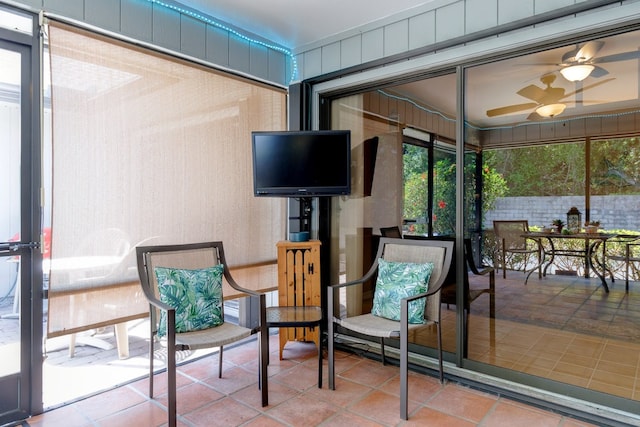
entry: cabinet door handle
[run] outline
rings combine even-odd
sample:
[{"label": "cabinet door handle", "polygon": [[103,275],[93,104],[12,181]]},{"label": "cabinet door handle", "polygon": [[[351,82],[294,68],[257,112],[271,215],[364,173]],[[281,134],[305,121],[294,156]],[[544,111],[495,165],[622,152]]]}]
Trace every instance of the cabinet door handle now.
[{"label": "cabinet door handle", "polygon": [[308,274],[311,275],[314,273],[314,265],[313,263],[309,263],[308,266]]}]

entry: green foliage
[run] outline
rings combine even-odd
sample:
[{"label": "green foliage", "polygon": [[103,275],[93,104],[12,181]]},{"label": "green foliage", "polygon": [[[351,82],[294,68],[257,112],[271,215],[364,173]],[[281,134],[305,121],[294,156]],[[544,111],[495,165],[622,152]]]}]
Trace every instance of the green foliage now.
[{"label": "green foliage", "polygon": [[640,194],[640,138],[624,138],[592,142],[591,149],[591,195],[620,194]]},{"label": "green foliage", "polygon": [[[521,148],[492,150],[484,152],[486,164],[500,173],[505,179],[508,185],[508,196],[583,196],[585,192],[585,143],[565,143]],[[640,194],[640,140],[636,138],[624,138],[591,142],[590,155],[591,172],[590,195],[621,194]]]},{"label": "green foliage", "polygon": [[440,235],[453,234],[455,230],[456,219],[455,214],[456,168],[455,159],[444,159],[437,162],[434,169],[434,195],[433,218],[433,224],[434,234]]},{"label": "green foliage", "polygon": [[504,149],[485,152],[485,159],[486,163],[497,170],[506,180],[508,187],[508,196],[584,195],[584,144],[557,144],[534,147],[526,147],[515,149]]},{"label": "green foliage", "polygon": [[505,196],[508,191],[507,183],[503,176],[494,168],[490,167],[488,163],[485,162],[482,169],[483,179],[482,202],[483,200],[482,211],[485,212],[492,210],[495,206],[497,198]]},{"label": "green foliage", "polygon": [[[456,169],[454,156],[448,155],[439,157],[434,166],[433,228],[434,234],[442,235],[454,233],[456,220],[455,215]],[[404,218],[414,219],[419,218],[426,218],[427,208],[428,177],[425,165],[426,160],[422,154],[427,152],[424,148],[408,146],[405,150],[405,162],[404,173],[405,177]],[[466,158],[464,175],[465,187],[465,222],[468,228],[473,228],[475,223],[475,201],[479,192],[475,187],[476,176],[475,155],[471,154]],[[482,210],[486,211],[493,208],[497,198],[505,195],[507,190],[506,183],[500,174],[486,164],[482,169],[482,177],[484,184]],[[411,231],[418,234],[425,234],[427,230],[427,224],[420,223],[411,225]]]},{"label": "green foliage", "polygon": [[[413,172],[406,177],[404,182],[405,187],[404,204],[404,218],[412,219],[424,217],[426,216],[428,185],[428,180],[426,172]],[[412,227],[414,232],[422,234],[427,233],[426,224],[417,224]]]},{"label": "green foliage", "polygon": [[420,146],[408,144],[403,144],[403,178],[405,182],[413,177],[414,175],[422,173],[428,169],[428,154],[426,149]]}]

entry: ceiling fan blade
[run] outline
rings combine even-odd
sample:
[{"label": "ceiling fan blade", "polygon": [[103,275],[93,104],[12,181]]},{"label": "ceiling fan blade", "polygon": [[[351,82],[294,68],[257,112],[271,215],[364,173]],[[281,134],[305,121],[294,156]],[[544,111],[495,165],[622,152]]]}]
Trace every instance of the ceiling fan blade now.
[{"label": "ceiling fan blade", "polygon": [[586,43],[583,47],[579,49],[574,58],[579,62],[583,62],[588,61],[594,58],[598,51],[604,46],[604,42],[600,41],[591,41]]},{"label": "ceiling fan blade", "polygon": [[597,82],[587,86],[580,88],[573,92],[566,94],[565,94],[563,98],[567,98],[576,94],[583,92],[587,90],[606,83],[610,81],[614,80],[614,78],[610,78],[605,80]]},{"label": "ceiling fan blade", "polygon": [[507,114],[514,113],[530,109],[536,107],[539,103],[525,103],[523,104],[518,104],[497,108],[489,110],[488,109],[486,113],[488,117],[492,117]]},{"label": "ceiling fan blade", "polygon": [[538,103],[542,103],[541,101],[546,95],[545,90],[535,85],[528,85],[517,92],[519,95],[537,102]]},{"label": "ceiling fan blade", "polygon": [[594,65],[594,69],[590,74],[591,77],[598,78],[602,77],[610,73],[605,69],[601,67]]},{"label": "ceiling fan blade", "polygon": [[563,54],[562,59],[562,64],[570,65],[579,62],[585,62],[593,59],[596,54],[603,46],[605,42],[599,41],[590,41],[585,44],[581,47],[577,47]]},{"label": "ceiling fan blade", "polygon": [[605,63],[621,61],[629,60],[634,59],[640,59],[640,50],[636,51],[631,51],[614,54],[593,59],[592,63]]},{"label": "ceiling fan blade", "polygon": [[532,111],[527,117],[527,120],[535,121],[544,119],[544,117],[540,116],[536,111]]},{"label": "ceiling fan blade", "polygon": [[565,53],[564,53],[561,58],[561,63],[564,64],[569,64],[575,62],[575,58],[577,57],[577,53],[579,52],[579,48],[577,47]]}]

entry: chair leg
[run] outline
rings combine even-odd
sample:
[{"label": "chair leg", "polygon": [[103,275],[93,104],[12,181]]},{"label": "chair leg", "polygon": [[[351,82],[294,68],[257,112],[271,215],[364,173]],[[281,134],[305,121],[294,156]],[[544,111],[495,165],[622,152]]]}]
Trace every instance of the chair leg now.
[{"label": "chair leg", "polygon": [[[153,366],[154,358],[154,347],[155,335],[153,330],[152,321],[150,321],[150,329],[149,352],[149,397],[153,399],[153,388],[154,370]],[[154,317],[150,317],[151,320]]]},{"label": "chair leg", "polygon": [[382,363],[384,367],[386,365],[386,361],[384,343],[384,338],[380,338],[381,353]]},{"label": "chair leg", "polygon": [[327,358],[328,356],[328,382],[329,380],[328,388],[331,390],[335,390],[335,365],[334,332],[334,325],[332,320],[329,320],[328,325]]},{"label": "chair leg", "polygon": [[318,374],[318,388],[322,388],[322,372],[323,368],[322,363],[323,363],[322,342],[322,335],[320,332],[320,337],[318,343],[318,361],[319,365]]},{"label": "chair leg", "polygon": [[630,265],[629,267],[630,261],[630,250],[629,245],[626,245],[625,260],[625,292],[628,293],[629,291],[629,271]]},{"label": "chair leg", "polygon": [[222,373],[223,357],[223,346],[220,346],[219,355],[218,375],[220,379],[222,377]]},{"label": "chair leg", "polygon": [[269,328],[264,318],[259,335],[259,351],[260,349],[259,358],[259,388],[261,391],[262,407],[268,406],[268,374],[269,352]]},{"label": "chair leg", "polygon": [[439,371],[439,375],[440,383],[443,384],[444,382],[443,368],[442,347],[442,339],[440,322],[439,320],[436,324],[437,328],[438,345],[438,349]]},{"label": "chair leg", "polygon": [[403,421],[408,419],[408,329],[406,325],[401,325],[400,336],[400,417]]},{"label": "chair leg", "polygon": [[490,317],[491,319],[495,319],[496,314],[496,300],[495,277],[495,271],[490,271],[489,274],[489,285],[490,307]]},{"label": "chair leg", "polygon": [[541,261],[542,255],[541,246],[538,247],[537,256],[537,260],[539,264],[538,269],[539,280],[540,279],[542,279],[542,265]]},{"label": "chair leg", "polygon": [[332,289],[328,286],[327,311],[328,320],[327,325],[327,338],[328,360],[328,388],[331,390],[335,390],[335,373],[334,334],[334,309],[333,294]]},{"label": "chair leg", "polygon": [[168,423],[169,427],[176,427],[177,423],[177,397],[176,366],[176,362],[175,325],[175,311],[170,309],[167,313],[167,358],[168,392],[167,408],[168,410]]}]

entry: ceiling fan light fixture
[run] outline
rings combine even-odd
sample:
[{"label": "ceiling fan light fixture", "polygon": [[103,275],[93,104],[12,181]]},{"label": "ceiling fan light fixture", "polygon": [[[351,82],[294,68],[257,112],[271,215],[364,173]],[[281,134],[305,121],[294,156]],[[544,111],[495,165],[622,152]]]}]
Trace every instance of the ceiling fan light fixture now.
[{"label": "ceiling fan light fixture", "polygon": [[577,81],[581,81],[587,78],[594,69],[595,68],[593,65],[585,64],[578,65],[574,65],[563,68],[560,71],[560,72],[566,80],[574,82]]},{"label": "ceiling fan light fixture", "polygon": [[536,109],[536,113],[541,116],[546,118],[550,118],[558,115],[562,113],[565,109],[567,105],[560,103],[555,103],[553,104],[549,104],[540,106]]}]

